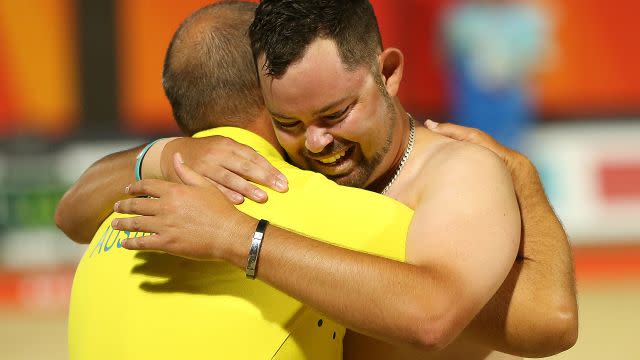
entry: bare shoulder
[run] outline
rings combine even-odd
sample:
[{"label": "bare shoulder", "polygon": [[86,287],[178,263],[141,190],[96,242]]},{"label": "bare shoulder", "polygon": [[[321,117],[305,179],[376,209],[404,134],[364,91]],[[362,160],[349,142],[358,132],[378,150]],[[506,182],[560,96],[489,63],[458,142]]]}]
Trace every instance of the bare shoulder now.
[{"label": "bare shoulder", "polygon": [[450,141],[442,141],[436,145],[422,164],[420,171],[420,180],[425,190],[458,184],[462,185],[469,182],[481,183],[486,182],[493,183],[497,181],[508,188],[513,188],[511,177],[505,164],[498,156],[488,149],[474,144],[448,139]]},{"label": "bare shoulder", "polygon": [[[500,158],[488,149],[472,144],[451,140],[435,139],[423,149],[432,148],[428,151],[423,152],[424,158],[415,185],[421,188],[419,196],[416,200],[414,217],[407,244],[407,257],[417,261],[437,261],[432,256],[442,260],[462,249],[474,246],[472,242],[482,238],[481,243],[493,249],[505,249],[504,264],[508,265],[516,251],[520,232],[520,215],[511,177],[505,165]],[[442,239],[450,240],[451,249],[443,246]],[[434,253],[432,248],[437,247],[443,251]]]},{"label": "bare shoulder", "polygon": [[455,140],[449,142],[443,143],[433,154],[424,166],[438,168],[449,170],[459,169],[463,170],[494,171],[501,169],[506,169],[506,167],[500,158],[490,150],[481,146],[470,143]]}]

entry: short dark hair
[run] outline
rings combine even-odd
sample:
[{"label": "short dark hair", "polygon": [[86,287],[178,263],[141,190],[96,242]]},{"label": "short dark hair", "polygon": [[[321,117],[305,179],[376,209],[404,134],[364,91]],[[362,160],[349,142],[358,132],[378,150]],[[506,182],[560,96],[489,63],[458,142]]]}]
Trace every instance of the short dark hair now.
[{"label": "short dark hair", "polygon": [[171,40],[165,58],[163,70],[163,85],[165,93],[171,105],[175,120],[184,132],[191,135],[199,131],[218,126],[245,126],[254,119],[265,107],[253,61],[247,32],[257,4],[238,1],[227,1],[206,6],[195,12],[181,24]]},{"label": "short dark hair", "polygon": [[249,33],[254,61],[258,64],[258,59],[263,53],[267,59],[263,69],[267,75],[278,78],[283,75],[291,64],[302,58],[308,45],[317,38],[326,38],[335,41],[342,61],[348,70],[352,70],[363,65],[369,65],[373,70],[379,52],[382,48],[382,41],[374,11],[368,0],[317,0],[311,1],[289,0],[263,0],[257,8]]}]

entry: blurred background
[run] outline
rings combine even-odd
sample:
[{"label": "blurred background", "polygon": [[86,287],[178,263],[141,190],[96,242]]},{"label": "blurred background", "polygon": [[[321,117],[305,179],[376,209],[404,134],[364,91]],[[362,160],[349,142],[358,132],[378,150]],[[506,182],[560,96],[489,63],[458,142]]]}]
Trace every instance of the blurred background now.
[{"label": "blurred background", "polygon": [[[578,345],[556,359],[640,359],[637,337],[640,320],[640,69],[637,16],[640,6],[636,0],[620,0],[608,3],[598,0],[543,0],[535,1],[373,0],[385,45],[401,48],[405,55],[405,73],[400,98],[415,118],[448,121],[481,128],[507,144],[524,152],[538,165],[547,192],[573,243],[578,283],[581,325]],[[174,30],[185,17],[210,1],[194,0],[0,0],[0,355],[10,359],[66,359],[66,315],[74,268],[85,248],[68,240],[53,224],[53,211],[62,194],[92,162],[111,152],[128,148],[150,139],[179,133],[161,89],[161,71],[164,53]]]}]

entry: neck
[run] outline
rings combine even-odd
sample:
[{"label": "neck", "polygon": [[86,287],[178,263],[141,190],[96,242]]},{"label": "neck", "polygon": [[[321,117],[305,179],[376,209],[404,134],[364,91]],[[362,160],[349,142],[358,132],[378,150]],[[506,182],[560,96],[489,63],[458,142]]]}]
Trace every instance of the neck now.
[{"label": "neck", "polygon": [[260,136],[270,143],[282,156],[285,156],[285,152],[279,143],[276,136],[271,119],[271,116],[265,108],[252,123],[246,127],[246,129]]},{"label": "neck", "polygon": [[380,163],[379,168],[386,169],[370,183],[366,187],[368,190],[380,193],[393,178],[397,171],[408,145],[410,129],[408,116],[409,116],[397,99],[394,99],[394,105],[396,113],[395,125],[393,129],[392,143],[389,152],[385,155],[385,159]]}]

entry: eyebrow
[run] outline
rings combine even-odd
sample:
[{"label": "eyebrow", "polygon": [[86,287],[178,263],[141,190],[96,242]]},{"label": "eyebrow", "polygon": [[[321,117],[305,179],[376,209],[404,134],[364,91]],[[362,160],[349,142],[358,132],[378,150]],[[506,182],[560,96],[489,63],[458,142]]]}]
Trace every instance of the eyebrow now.
[{"label": "eyebrow", "polygon": [[[314,112],[312,116],[317,116],[321,114],[325,113],[329,110],[341,104],[352,97],[350,94],[349,96],[345,96],[345,97],[331,103]],[[271,115],[275,117],[287,120],[299,120],[288,116],[273,112],[271,112]]]}]

